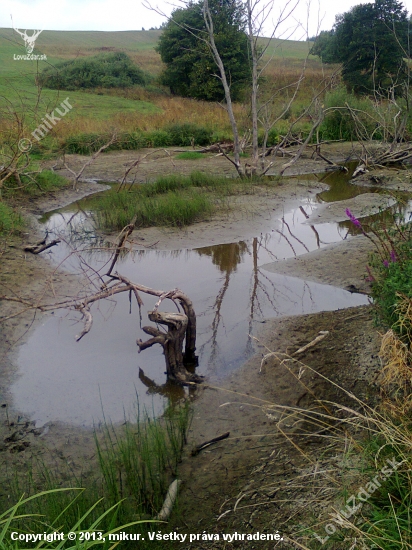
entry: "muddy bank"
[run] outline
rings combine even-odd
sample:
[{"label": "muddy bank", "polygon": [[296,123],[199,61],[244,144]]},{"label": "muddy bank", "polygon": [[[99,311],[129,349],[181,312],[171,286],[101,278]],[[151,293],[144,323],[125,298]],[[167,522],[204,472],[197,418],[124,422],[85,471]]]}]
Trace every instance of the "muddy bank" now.
[{"label": "muddy bank", "polygon": [[378,169],[359,176],[352,181],[353,184],[370,188],[382,188],[391,191],[401,191],[412,192],[412,174],[408,169],[385,168],[383,169]]},{"label": "muddy bank", "polygon": [[336,244],[330,245],[321,250],[312,251],[302,256],[263,265],[262,269],[272,272],[300,277],[306,280],[337,286],[355,292],[370,293],[370,283],[366,280],[367,276],[366,268],[368,261],[368,255],[375,250],[373,243],[364,236],[360,235]]},{"label": "muddy bank", "polygon": [[[296,207],[299,202],[311,198],[315,201],[316,194],[329,187],[324,184],[297,179],[283,182],[278,182],[269,187],[253,187],[248,194],[230,196],[225,199],[225,206],[220,210],[209,220],[196,223],[184,228],[168,227],[156,227],[135,230],[132,235],[133,248],[142,250],[148,247],[163,250],[174,250],[188,248],[198,248],[215,244],[222,244],[243,241],[271,231],[274,217],[281,218],[284,213]],[[114,237],[108,239],[114,241]]]},{"label": "muddy bank", "polygon": [[[205,154],[203,158],[189,161],[176,158],[179,153],[189,149],[176,147],[167,149],[143,149],[135,151],[112,151],[99,155],[93,163],[84,170],[82,177],[82,181],[93,179],[103,182],[121,182],[125,173],[136,160],[140,159],[138,167],[131,170],[126,179],[127,183],[145,183],[163,175],[172,173],[188,175],[195,170],[204,171],[210,174],[223,175],[230,177],[237,177],[237,172],[233,165],[220,155],[210,154]],[[330,170],[331,166],[315,154],[314,150],[309,147],[303,154],[300,160],[286,170],[284,176],[321,173]],[[356,144],[346,143],[330,143],[322,145],[322,153],[334,163],[342,163],[358,158],[362,152],[362,148]],[[68,166],[77,173],[91,157],[71,153],[65,157]],[[268,173],[269,176],[278,175],[283,165],[290,161],[291,156],[272,158],[273,164]],[[70,173],[64,166],[62,162],[57,163],[49,161],[45,166],[53,166],[56,171],[63,176],[70,177]],[[287,149],[292,156],[298,147],[291,147]],[[372,142],[369,147],[372,151],[380,145]]]},{"label": "muddy bank", "polygon": [[40,198],[27,201],[21,206],[26,215],[27,228],[21,235],[7,238],[3,245],[0,255],[1,268],[0,273],[0,295],[11,296],[23,302],[1,300],[0,332],[0,464],[25,469],[33,456],[44,455],[53,469],[63,461],[69,460],[76,473],[84,472],[84,466],[95,452],[92,434],[89,430],[84,431],[63,424],[53,423],[38,429],[29,417],[14,408],[9,386],[18,379],[18,369],[17,360],[19,349],[26,341],[35,328],[39,327],[52,313],[45,314],[27,307],[24,303],[25,299],[40,304],[53,303],[70,296],[75,296],[87,282],[52,265],[48,260],[50,249],[39,255],[34,255],[24,251],[25,245],[35,243],[44,238],[36,219],[36,216],[51,208],[58,208],[106,188],[96,183],[82,184],[79,189],[73,189],[71,184],[46,198]]},{"label": "muddy bank", "polygon": [[[283,535],[302,541],[300,529],[304,526],[315,525],[336,498],[339,491],[339,464],[343,459],[344,437],[339,441],[332,437],[320,437],[316,434],[323,424],[302,422],[292,408],[332,411],[333,405],[319,407],[319,399],[356,408],[356,402],[330,382],[338,384],[366,403],[376,403],[376,380],[379,373],[379,336],[373,323],[369,306],[339,311],[266,321],[258,333],[260,353],[246,363],[242,369],[219,388],[204,387],[200,398],[194,402],[194,418],[189,437],[188,449],[230,430],[230,437],[206,449],[196,456],[187,455],[180,470],[180,476],[184,481],[176,524],[181,526],[181,519],[185,522],[184,532],[226,533],[230,532],[251,533],[260,532],[275,533],[277,529]],[[272,356],[261,364],[262,355],[270,350],[289,355],[315,338],[321,330],[329,332],[328,336],[318,344],[299,356],[300,362],[282,363]],[[237,542],[224,548],[251,548],[249,544]],[[256,548],[273,548],[273,543],[256,543]],[[210,543],[204,547],[199,542],[197,548],[210,547]],[[222,543],[216,543],[214,548],[222,548]],[[314,483],[315,471],[320,471]],[[286,548],[296,547],[285,543]]]},{"label": "muddy bank", "polygon": [[344,221],[348,220],[348,216],[347,211],[350,210],[351,214],[357,219],[373,215],[385,210],[397,203],[395,199],[387,195],[372,193],[365,193],[349,199],[336,202],[328,203],[319,205],[315,212],[309,216],[305,223],[310,225]]},{"label": "muddy bank", "polygon": [[[280,412],[265,408],[275,403],[284,407],[313,407],[316,399],[332,400],[349,404],[348,396],[314,373],[311,368],[353,392],[362,399],[373,402],[376,391],[375,381],[379,366],[377,355],[379,341],[367,306],[349,310],[259,321],[255,356],[216,388],[205,385],[198,390],[193,403],[194,413],[187,454],[191,447],[226,431],[231,431],[230,438],[202,452],[196,457],[186,456],[180,475],[184,482],[175,521],[176,528],[186,524],[188,532],[238,529],[244,532],[272,529],[287,533],[304,517],[304,505],[312,495],[309,484],[295,482],[301,474],[309,471],[307,456],[323,467],[317,453],[324,450],[315,436],[299,435],[302,426]],[[23,470],[33,455],[52,451],[48,459],[60,472],[69,462],[75,472],[80,472],[94,458],[94,446],[90,431],[53,421],[37,432],[31,423],[15,426],[20,412],[12,409],[8,386],[16,377],[15,353],[35,323],[44,322],[42,316],[26,309],[18,318],[15,303],[2,302],[2,316],[11,318],[0,324],[3,374],[1,382],[2,402],[9,406],[2,409],[0,460],[2,464],[18,463]],[[212,243],[233,242],[266,231],[270,212],[276,211],[280,218],[290,205],[302,197],[314,196],[321,187],[311,182],[285,180],[278,186],[235,199],[229,215],[197,224],[184,230],[138,230],[134,236],[135,243],[143,249],[154,244],[158,250],[195,247]],[[52,301],[84,291],[83,281],[54,267],[47,261],[47,252],[42,257],[25,254],[21,249],[27,237],[12,242],[2,257],[2,292]],[[290,261],[277,262],[272,271],[328,283],[345,288],[348,284],[365,290],[363,277],[369,240],[358,237]],[[260,371],[262,355],[271,350],[290,354],[316,337],[321,330],[329,330],[329,335],[301,358],[304,365],[292,364],[289,369],[270,358]],[[341,448],[332,446],[327,452],[340,458]],[[6,441],[13,432],[20,432],[19,441]],[[293,438],[289,443],[279,431],[279,419],[281,428]],[[296,452],[296,441],[304,447],[306,455]],[[68,196],[64,199],[55,198],[60,205],[71,201]],[[37,240],[35,228],[29,237],[31,242]],[[196,168],[195,164],[185,163],[188,172]],[[308,170],[305,159],[297,170]],[[6,416],[6,409],[13,423],[12,427]],[[111,169],[108,155],[106,169]],[[246,342],[235,342],[240,347]]]}]

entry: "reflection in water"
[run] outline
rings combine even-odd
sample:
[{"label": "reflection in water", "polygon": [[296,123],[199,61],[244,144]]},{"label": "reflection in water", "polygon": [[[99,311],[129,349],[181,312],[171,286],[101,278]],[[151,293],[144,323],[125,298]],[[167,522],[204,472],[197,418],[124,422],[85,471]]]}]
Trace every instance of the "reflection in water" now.
[{"label": "reflection in water", "polygon": [[[256,323],[268,317],[302,314],[347,307],[367,303],[367,298],[343,290],[261,270],[260,266],[275,259],[292,257],[349,237],[358,231],[349,221],[336,224],[307,225],[302,223],[317,207],[317,201],[308,200],[278,220],[271,219],[269,231],[249,241],[200,248],[196,250],[165,251],[145,250],[123,255],[118,266],[120,272],[128,278],[158,289],[181,288],[193,301],[197,315],[198,335],[199,373],[218,380],[233,371],[251,355],[253,348],[249,335],[254,333]],[[164,359],[160,348],[153,347],[141,354],[137,353],[136,338],[143,338],[137,310],[130,315],[127,295],[93,306],[94,323],[92,332],[76,344],[73,337],[78,331],[79,316],[73,312],[50,316],[33,334],[19,354],[20,376],[12,388],[17,409],[33,416],[40,425],[53,419],[87,425],[102,418],[102,404],[107,418],[120,422],[133,406],[137,392],[140,405],[152,409],[154,415],[162,410],[164,399],[177,399],[187,391],[165,382]],[[99,271],[106,269],[112,255],[94,235],[90,218],[84,210],[73,216],[74,211],[67,210],[51,214],[45,223],[45,229],[51,234],[58,233],[65,243],[50,250],[49,257],[57,264],[62,263],[67,270],[85,273],[96,287],[100,286]],[[156,300],[146,296],[144,310],[151,310]],[[396,209],[406,215],[408,208],[397,205]],[[385,212],[378,216],[391,216]]]},{"label": "reflection in water", "polygon": [[199,255],[206,255],[211,257],[213,264],[219,267],[220,271],[229,276],[232,271],[236,271],[237,265],[241,262],[244,255],[248,250],[248,248],[245,242],[241,242],[235,243],[217,245],[195,249]]}]

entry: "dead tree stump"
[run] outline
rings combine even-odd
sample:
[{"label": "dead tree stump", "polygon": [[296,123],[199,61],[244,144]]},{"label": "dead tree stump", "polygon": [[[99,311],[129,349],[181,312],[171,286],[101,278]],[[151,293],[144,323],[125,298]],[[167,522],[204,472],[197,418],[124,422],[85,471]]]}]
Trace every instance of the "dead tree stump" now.
[{"label": "dead tree stump", "polygon": [[185,337],[186,339],[186,348],[191,356],[194,355],[194,349],[191,345],[190,338],[191,334],[187,335],[189,319],[186,313],[178,313],[160,312],[156,309],[148,312],[149,320],[158,324],[163,325],[168,327],[168,332],[166,333],[152,326],[146,326],[141,330],[153,337],[144,342],[138,338],[137,343],[140,351],[159,343],[163,348],[166,365],[166,373],[169,379],[173,380],[183,385],[189,385],[198,383],[202,381],[202,377],[191,373],[185,368],[186,354],[183,354],[183,345]]}]

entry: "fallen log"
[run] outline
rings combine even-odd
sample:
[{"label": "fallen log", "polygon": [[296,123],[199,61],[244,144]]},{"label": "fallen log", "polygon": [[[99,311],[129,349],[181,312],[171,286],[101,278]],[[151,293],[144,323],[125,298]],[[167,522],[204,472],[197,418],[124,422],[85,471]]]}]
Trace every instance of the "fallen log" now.
[{"label": "fallen log", "polygon": [[44,241],[35,245],[28,245],[24,247],[24,251],[29,252],[36,255],[60,243],[61,242],[59,239],[55,239],[49,243],[47,243]]}]

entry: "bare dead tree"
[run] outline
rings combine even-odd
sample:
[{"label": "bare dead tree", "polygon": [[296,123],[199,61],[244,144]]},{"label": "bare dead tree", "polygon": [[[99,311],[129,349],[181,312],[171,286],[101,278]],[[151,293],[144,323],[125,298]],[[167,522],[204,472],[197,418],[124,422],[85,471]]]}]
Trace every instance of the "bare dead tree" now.
[{"label": "bare dead tree", "polygon": [[[256,174],[264,175],[274,163],[265,164],[265,152],[269,131],[284,115],[290,108],[303,81],[307,62],[307,57],[304,62],[300,77],[286,88],[293,88],[292,96],[279,108],[273,109],[273,104],[278,92],[274,90],[263,98],[261,91],[260,82],[263,75],[274,57],[274,51],[269,53],[275,37],[281,34],[281,27],[286,21],[291,20],[298,3],[298,0],[288,0],[280,12],[274,24],[271,20],[275,4],[274,0],[243,0],[242,7],[246,20],[246,32],[249,44],[251,71],[251,83],[250,102],[252,161],[246,165],[242,165],[240,156],[243,151],[244,145],[240,136],[239,124],[236,119],[232,97],[230,76],[227,71],[215,39],[215,30],[213,16],[208,0],[203,0],[203,15],[206,32],[186,26],[173,19],[174,23],[193,35],[207,46],[213,57],[217,70],[215,74],[222,84],[225,100],[221,105],[228,114],[233,136],[233,143],[231,147],[234,156],[229,155],[229,147],[216,143],[220,153],[234,165],[240,177],[251,176]],[[259,153],[258,136],[260,127],[264,129],[264,135],[263,153]],[[298,22],[294,26],[283,34],[282,39],[287,40],[297,28],[304,27]],[[166,17],[165,13],[158,7],[154,7],[149,0],[145,0],[144,6]],[[272,29],[268,38],[261,39],[268,21]],[[318,126],[315,120],[313,133]],[[261,170],[258,170],[260,160]]]}]

